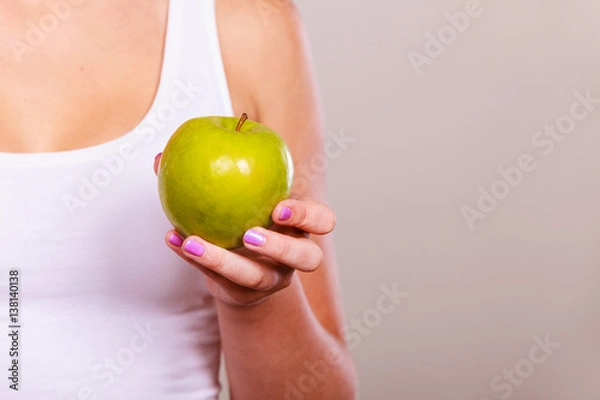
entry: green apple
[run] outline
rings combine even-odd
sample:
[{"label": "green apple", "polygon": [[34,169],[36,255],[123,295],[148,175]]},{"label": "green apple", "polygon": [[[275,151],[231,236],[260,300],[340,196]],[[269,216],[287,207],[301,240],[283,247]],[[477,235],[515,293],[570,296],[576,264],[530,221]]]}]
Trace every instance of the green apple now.
[{"label": "green apple", "polygon": [[214,244],[229,249],[243,246],[242,239],[246,230],[256,226],[269,227],[272,223],[271,214],[277,203],[289,196],[293,178],[293,161],[283,138],[266,126],[251,120],[244,113],[241,118],[214,116],[190,119],[181,125],[170,138],[163,152],[158,169],[158,191],[164,212],[177,231],[183,236],[196,235]]}]

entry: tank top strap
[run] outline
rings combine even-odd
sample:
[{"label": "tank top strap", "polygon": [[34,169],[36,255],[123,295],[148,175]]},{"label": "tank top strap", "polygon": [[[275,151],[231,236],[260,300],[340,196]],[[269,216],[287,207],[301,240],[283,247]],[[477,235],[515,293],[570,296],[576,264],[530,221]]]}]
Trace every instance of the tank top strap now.
[{"label": "tank top strap", "polygon": [[232,115],[233,112],[221,54],[216,17],[215,0],[170,0],[167,34],[165,45],[163,68],[163,77],[166,84],[172,87],[183,82],[192,85],[201,85],[204,97],[209,98],[217,114],[224,115]]}]

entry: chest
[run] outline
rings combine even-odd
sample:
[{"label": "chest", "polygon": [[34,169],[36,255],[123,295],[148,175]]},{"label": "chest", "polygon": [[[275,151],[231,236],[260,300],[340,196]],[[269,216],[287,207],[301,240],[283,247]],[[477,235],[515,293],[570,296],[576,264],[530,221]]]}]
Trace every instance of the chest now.
[{"label": "chest", "polygon": [[44,7],[33,9],[18,8],[13,5],[1,5],[0,41],[9,45],[0,47],[0,152],[38,152],[67,150],[95,145],[119,137],[139,123],[152,103],[159,82],[167,16],[166,0],[139,5],[137,0],[123,5],[113,1],[103,2],[87,2],[59,11]]}]

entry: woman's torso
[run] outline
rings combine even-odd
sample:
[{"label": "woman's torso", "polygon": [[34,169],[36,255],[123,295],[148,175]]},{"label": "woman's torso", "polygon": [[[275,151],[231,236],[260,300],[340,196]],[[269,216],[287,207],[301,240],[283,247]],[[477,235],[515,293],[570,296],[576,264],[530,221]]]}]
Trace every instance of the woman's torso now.
[{"label": "woman's torso", "polygon": [[[233,114],[218,42],[213,0],[172,0],[168,12],[166,1],[138,6],[89,2],[65,6],[61,11],[41,4],[36,17],[14,18],[0,35],[26,42],[32,49],[15,57],[15,42],[0,57],[5,73],[0,78],[5,90],[0,96],[0,242],[1,265],[0,288],[7,298],[9,270],[19,269],[19,393],[1,386],[2,398],[61,399],[185,399],[214,398],[218,390],[219,335],[215,309],[200,273],[173,254],[163,243],[163,236],[170,226],[160,209],[152,167],[153,158],[180,123],[195,116]],[[28,18],[42,31],[40,42],[29,43]],[[77,7],[105,8],[104,18],[91,19]],[[3,303],[0,312],[3,326],[8,327],[8,305]],[[0,364],[9,365],[13,358],[5,352]],[[0,344],[5,350],[11,346],[6,334]],[[58,24],[51,29],[51,14]],[[166,33],[164,56],[162,44]]]}]

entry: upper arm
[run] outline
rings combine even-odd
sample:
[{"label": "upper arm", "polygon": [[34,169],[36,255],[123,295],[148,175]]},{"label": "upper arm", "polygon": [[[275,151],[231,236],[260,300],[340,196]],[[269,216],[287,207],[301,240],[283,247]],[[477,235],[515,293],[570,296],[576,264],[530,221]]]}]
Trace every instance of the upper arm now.
[{"label": "upper arm", "polygon": [[[305,36],[298,12],[290,0],[217,0],[218,25],[224,63],[235,113],[247,112],[251,119],[256,119],[280,133],[288,145],[293,158],[296,172],[292,191],[294,196],[308,196],[325,203],[325,187],[324,170],[311,167],[311,162],[317,154],[323,154],[323,135],[320,108]],[[331,236],[313,237],[325,252],[325,261],[317,271],[310,273],[299,273],[308,300],[316,316],[324,327],[341,339],[343,335],[343,321],[337,279],[337,268]]]}]

